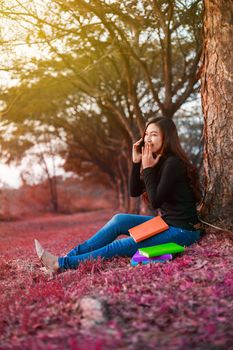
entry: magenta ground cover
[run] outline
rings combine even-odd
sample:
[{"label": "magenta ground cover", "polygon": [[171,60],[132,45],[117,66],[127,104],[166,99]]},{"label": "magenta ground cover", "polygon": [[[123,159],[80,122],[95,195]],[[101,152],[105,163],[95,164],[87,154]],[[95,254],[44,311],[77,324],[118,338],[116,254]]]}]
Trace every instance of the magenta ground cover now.
[{"label": "magenta ground cover", "polygon": [[[130,266],[130,258],[115,258],[108,261],[99,260],[83,263],[78,269],[61,274],[51,280],[40,269],[40,264],[35,254],[33,239],[38,238],[53,254],[64,254],[72,247],[90,236],[108,220],[113,213],[106,211],[63,216],[62,215],[10,222],[0,222],[0,305],[1,309],[0,326],[0,350],[20,349],[30,350],[65,349],[79,350],[90,349],[150,349],[171,350],[178,349],[219,350],[232,349],[233,329],[233,241],[210,232],[198,243],[186,248],[182,255],[165,264],[149,264],[135,268]],[[104,301],[108,307],[108,324],[100,325],[90,331],[81,329],[81,317],[78,305],[79,299],[88,294]]]}]

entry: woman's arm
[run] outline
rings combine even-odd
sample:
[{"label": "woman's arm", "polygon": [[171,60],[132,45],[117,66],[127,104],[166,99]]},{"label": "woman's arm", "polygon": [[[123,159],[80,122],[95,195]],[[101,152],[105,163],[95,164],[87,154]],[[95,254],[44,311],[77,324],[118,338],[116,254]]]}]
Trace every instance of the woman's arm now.
[{"label": "woman's arm", "polygon": [[140,176],[140,174],[141,162],[137,163],[132,163],[132,168],[131,173],[129,186],[130,194],[131,197],[135,197],[139,196],[144,192],[145,186]]},{"label": "woman's arm", "polygon": [[169,157],[165,162],[162,168],[161,175],[159,182],[156,183],[153,168],[149,167],[143,170],[142,175],[143,173],[143,178],[151,206],[155,209],[159,208],[164,202],[168,200],[178,180],[183,179],[184,181],[184,173],[185,169],[183,164],[181,160],[177,157]]},{"label": "woman's arm", "polygon": [[130,196],[135,197],[139,196],[144,192],[145,186],[142,180],[141,179],[141,170],[140,172],[141,166],[142,156],[140,148],[140,145],[143,139],[141,137],[141,139],[134,143],[132,149],[132,167],[129,185]]}]

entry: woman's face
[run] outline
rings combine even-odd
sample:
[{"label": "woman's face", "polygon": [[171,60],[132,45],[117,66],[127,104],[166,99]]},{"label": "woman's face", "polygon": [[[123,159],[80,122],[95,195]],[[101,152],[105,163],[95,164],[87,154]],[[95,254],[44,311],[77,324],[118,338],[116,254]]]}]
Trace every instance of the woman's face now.
[{"label": "woman's face", "polygon": [[147,143],[151,143],[152,147],[152,153],[159,153],[162,147],[163,139],[162,134],[158,126],[157,125],[152,123],[151,125],[150,123],[146,130],[144,138],[144,142]]}]

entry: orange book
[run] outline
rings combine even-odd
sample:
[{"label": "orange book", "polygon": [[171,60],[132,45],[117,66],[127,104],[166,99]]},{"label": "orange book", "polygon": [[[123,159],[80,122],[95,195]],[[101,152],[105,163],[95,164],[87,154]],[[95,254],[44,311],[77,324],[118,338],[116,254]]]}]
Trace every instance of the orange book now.
[{"label": "orange book", "polygon": [[165,221],[159,216],[157,216],[139,225],[133,227],[128,230],[131,236],[134,240],[137,243],[148,238],[160,233],[168,229],[169,227]]}]

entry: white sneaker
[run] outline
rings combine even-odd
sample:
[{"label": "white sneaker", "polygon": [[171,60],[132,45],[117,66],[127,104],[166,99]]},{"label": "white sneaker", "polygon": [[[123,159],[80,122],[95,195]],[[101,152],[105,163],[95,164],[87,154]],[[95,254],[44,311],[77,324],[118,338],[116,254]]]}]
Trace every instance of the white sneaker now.
[{"label": "white sneaker", "polygon": [[38,256],[41,261],[44,251],[43,247],[41,245],[38,240],[35,239],[34,241],[35,243],[35,248]]}]

